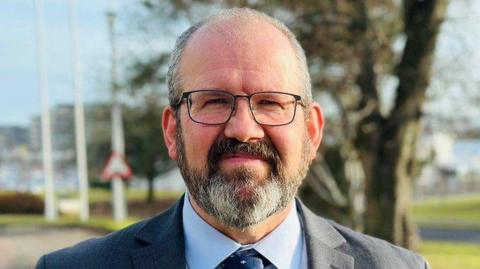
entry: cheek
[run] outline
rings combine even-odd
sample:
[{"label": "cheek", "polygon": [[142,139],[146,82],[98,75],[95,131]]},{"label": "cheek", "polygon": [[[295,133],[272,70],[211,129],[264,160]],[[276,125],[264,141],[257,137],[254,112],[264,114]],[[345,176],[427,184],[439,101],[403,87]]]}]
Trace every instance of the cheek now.
[{"label": "cheek", "polygon": [[299,164],[303,150],[304,138],[304,131],[300,131],[303,130],[300,126],[288,126],[283,127],[276,127],[270,131],[268,135],[274,145],[279,152],[285,167],[288,169],[291,167],[297,167]]},{"label": "cheek", "polygon": [[200,169],[204,168],[207,162],[208,151],[210,150],[211,146],[217,138],[219,133],[218,128],[212,128],[208,126],[197,124],[187,119],[190,122],[185,122],[182,129],[184,139],[186,155],[187,161],[190,166]]}]

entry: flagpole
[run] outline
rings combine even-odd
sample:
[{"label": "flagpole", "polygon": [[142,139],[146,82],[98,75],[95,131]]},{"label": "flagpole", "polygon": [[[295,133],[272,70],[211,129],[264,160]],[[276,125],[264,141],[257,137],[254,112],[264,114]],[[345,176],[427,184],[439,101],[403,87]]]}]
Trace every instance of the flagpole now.
[{"label": "flagpole", "polygon": [[55,202],[55,197],[53,177],[52,143],[51,140],[51,128],[48,96],[49,96],[48,88],[47,67],[45,56],[44,31],[44,25],[43,0],[35,0],[36,13],[37,47],[37,61],[39,76],[39,86],[41,93],[41,105],[42,109],[41,118],[42,142],[43,168],[45,183],[45,216],[48,221],[53,221],[59,218]]},{"label": "flagpole", "polygon": [[[118,87],[116,73],[116,53],[115,34],[114,29],[116,16],[115,11],[115,2],[112,0],[110,10],[107,14],[107,20],[108,18],[111,49],[111,66],[112,100],[112,109],[111,113],[112,119],[112,154],[117,154],[124,155],[124,135],[122,123],[122,116],[121,105],[118,99]],[[127,215],[127,211],[125,195],[125,184],[121,177],[117,174],[112,178],[113,198],[113,208],[115,221],[122,221],[126,219]]]},{"label": "flagpole", "polygon": [[86,150],[85,125],[83,99],[83,94],[81,82],[81,67],[78,56],[78,32],[75,18],[76,6],[76,0],[69,0],[69,17],[71,33],[71,44],[73,80],[73,89],[75,96],[75,129],[76,151],[77,166],[79,185],[80,218],[84,222],[89,219],[89,209],[88,186],[88,172]]}]

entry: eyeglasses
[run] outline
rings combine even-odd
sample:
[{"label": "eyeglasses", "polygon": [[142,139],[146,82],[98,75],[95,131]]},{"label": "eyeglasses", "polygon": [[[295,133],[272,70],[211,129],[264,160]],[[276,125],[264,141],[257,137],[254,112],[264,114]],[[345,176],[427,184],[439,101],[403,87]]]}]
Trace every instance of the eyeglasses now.
[{"label": "eyeglasses", "polygon": [[290,124],[294,120],[297,104],[306,107],[302,101],[300,96],[293,94],[281,92],[260,92],[249,95],[234,95],[228,92],[217,90],[198,90],[183,93],[181,98],[174,106],[175,108],[180,106],[185,99],[187,100],[188,112],[192,121],[203,124],[214,125],[219,125],[228,122],[235,110],[237,98],[247,98],[249,103],[249,107],[254,119],[258,124],[266,126],[278,126]]}]

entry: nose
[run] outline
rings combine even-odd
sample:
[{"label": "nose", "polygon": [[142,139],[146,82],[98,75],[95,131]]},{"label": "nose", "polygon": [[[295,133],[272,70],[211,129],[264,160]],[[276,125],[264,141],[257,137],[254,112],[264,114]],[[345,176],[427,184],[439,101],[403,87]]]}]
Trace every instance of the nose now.
[{"label": "nose", "polygon": [[249,142],[259,140],[264,137],[264,131],[262,127],[255,121],[249,107],[248,99],[238,98],[235,109],[230,119],[226,124],[224,131],[225,137],[233,138],[241,142]]}]

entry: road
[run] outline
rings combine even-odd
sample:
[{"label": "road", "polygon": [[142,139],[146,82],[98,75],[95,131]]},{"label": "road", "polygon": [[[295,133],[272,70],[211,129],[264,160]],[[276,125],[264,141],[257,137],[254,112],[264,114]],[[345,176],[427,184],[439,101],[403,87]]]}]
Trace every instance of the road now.
[{"label": "road", "polygon": [[0,269],[32,269],[41,255],[62,248],[72,245],[80,241],[101,235],[92,231],[79,228],[43,228],[28,226],[10,227],[0,227]]},{"label": "road", "polygon": [[429,240],[458,241],[468,243],[480,244],[480,230],[471,230],[449,229],[422,228],[420,231],[420,235],[422,239]]}]

